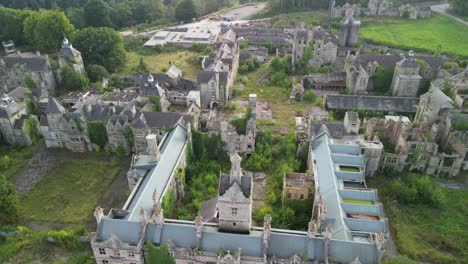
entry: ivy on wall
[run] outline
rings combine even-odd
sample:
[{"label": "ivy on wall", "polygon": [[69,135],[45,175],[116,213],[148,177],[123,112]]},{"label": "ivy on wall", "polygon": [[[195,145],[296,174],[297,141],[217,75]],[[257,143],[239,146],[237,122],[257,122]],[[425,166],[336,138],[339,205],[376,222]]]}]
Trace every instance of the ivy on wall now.
[{"label": "ivy on wall", "polygon": [[87,121],[88,134],[91,142],[94,144],[98,145],[101,149],[104,148],[107,143],[108,137],[106,129],[104,125],[101,121],[89,121],[88,123]]}]

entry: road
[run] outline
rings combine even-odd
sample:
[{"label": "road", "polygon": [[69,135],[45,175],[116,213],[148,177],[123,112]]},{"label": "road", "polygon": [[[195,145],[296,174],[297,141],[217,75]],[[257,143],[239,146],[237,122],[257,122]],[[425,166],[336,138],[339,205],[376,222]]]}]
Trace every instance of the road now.
[{"label": "road", "polygon": [[432,11],[440,13],[451,18],[468,26],[468,22],[462,19],[452,15],[447,11],[449,8],[449,4],[440,4],[438,5],[432,5],[431,8]]},{"label": "road", "polygon": [[[209,20],[207,17],[199,21],[180,25],[172,27],[168,27],[168,29],[181,28],[205,28],[216,34],[221,30],[221,24],[232,25],[238,25],[245,24],[251,22],[248,19],[257,13],[263,10],[267,7],[267,4],[262,2],[254,5],[247,5],[236,8],[225,10],[214,14],[220,17],[227,17],[232,18],[230,22],[218,20]],[[139,35],[152,37],[160,29],[156,30],[138,33]]]}]

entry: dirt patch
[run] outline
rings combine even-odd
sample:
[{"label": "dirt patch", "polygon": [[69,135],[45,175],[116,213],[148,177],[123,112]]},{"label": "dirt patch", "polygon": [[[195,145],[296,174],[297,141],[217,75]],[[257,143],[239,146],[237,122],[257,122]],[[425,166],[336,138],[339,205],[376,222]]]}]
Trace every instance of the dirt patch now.
[{"label": "dirt patch", "polygon": [[22,196],[30,190],[31,188],[40,178],[43,175],[51,168],[55,165],[58,159],[58,156],[53,154],[46,148],[45,144],[41,144],[37,149],[37,151],[34,155],[29,161],[25,168],[16,175],[14,176],[12,180],[19,194]]}]

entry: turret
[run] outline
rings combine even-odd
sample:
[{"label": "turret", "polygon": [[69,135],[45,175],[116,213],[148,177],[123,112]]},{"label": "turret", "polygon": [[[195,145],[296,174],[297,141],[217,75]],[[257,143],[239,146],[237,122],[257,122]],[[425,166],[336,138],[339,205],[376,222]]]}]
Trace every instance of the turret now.
[{"label": "turret", "polygon": [[242,177],[241,164],[242,158],[236,153],[235,153],[230,157],[231,165],[231,172],[230,170],[231,181],[235,180],[237,179],[240,183],[240,178]]},{"label": "turret", "polygon": [[150,134],[146,136],[147,146],[147,151],[146,149],[147,154],[153,157],[155,161],[159,161],[160,157],[160,151],[158,146],[157,137],[155,134]]}]

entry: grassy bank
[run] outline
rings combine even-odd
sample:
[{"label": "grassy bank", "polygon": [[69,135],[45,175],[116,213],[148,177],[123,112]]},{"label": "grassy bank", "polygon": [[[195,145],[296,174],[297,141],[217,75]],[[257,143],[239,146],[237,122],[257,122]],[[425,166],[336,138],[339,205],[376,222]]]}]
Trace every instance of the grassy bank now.
[{"label": "grassy bank", "polygon": [[432,17],[428,19],[411,20],[400,18],[389,17],[381,18],[383,17],[376,18],[366,17],[362,19],[361,33],[360,34],[361,40],[386,45],[397,48],[412,49],[419,51],[435,52],[440,49],[441,53],[468,58],[468,49],[465,47],[468,42],[468,27],[461,23],[440,14],[434,13]]},{"label": "grassy bank", "polygon": [[7,179],[11,179],[17,173],[22,170],[32,156],[33,156],[34,152],[38,146],[26,147],[1,146],[0,146],[0,174],[3,174]]},{"label": "grassy bank", "polygon": [[122,75],[129,75],[134,74],[133,70],[139,63],[141,57],[145,61],[148,66],[150,72],[161,72],[162,69],[167,69],[170,67],[171,63],[181,70],[184,78],[192,79],[196,79],[198,73],[201,69],[201,63],[199,59],[201,55],[198,53],[186,50],[188,51],[179,51],[167,53],[141,55],[135,52],[131,52],[127,53],[127,57],[128,61],[124,69],[119,72]]},{"label": "grassy bank", "polygon": [[47,221],[59,223],[83,223],[90,219],[94,208],[99,200],[109,187],[119,173],[122,168],[109,161],[90,158],[88,159],[64,160],[48,171],[32,188],[21,201],[21,211],[25,220],[34,221]]},{"label": "grassy bank", "polygon": [[[378,183],[380,197],[383,203],[396,244],[400,253],[418,261],[436,263],[468,263],[468,224],[468,191],[464,190],[456,190],[439,187],[437,190],[426,189],[426,193],[440,192],[442,197],[440,206],[432,206],[419,202],[411,202],[405,203],[401,201],[397,201],[395,197],[391,197],[391,193],[397,192],[390,186],[399,186],[394,184],[396,180],[381,177],[372,180]],[[424,196],[423,194],[410,192],[409,195]]]}]

